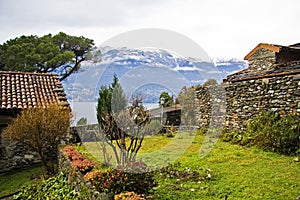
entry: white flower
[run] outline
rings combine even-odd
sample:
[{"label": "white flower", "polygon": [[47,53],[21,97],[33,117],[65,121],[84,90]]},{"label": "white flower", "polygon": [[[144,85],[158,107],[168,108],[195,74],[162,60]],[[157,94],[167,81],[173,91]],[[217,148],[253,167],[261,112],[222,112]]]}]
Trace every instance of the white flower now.
[{"label": "white flower", "polygon": [[193,188],[190,190],[193,192],[196,190]]}]

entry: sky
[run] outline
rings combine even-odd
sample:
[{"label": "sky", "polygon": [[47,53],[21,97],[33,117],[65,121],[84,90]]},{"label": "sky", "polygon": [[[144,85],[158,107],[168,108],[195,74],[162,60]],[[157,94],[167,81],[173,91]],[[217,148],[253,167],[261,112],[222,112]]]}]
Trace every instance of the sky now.
[{"label": "sky", "polygon": [[145,28],[154,28],[165,29],[177,32],[186,36],[202,47],[211,58],[232,58],[243,59],[258,43],[266,43],[284,45],[300,43],[300,11],[300,0],[266,0],[46,0],[0,0],[0,44],[7,40],[24,35],[36,35],[41,36],[49,33],[55,34],[61,31],[70,35],[83,36],[94,40],[97,46],[119,34],[130,31]]}]

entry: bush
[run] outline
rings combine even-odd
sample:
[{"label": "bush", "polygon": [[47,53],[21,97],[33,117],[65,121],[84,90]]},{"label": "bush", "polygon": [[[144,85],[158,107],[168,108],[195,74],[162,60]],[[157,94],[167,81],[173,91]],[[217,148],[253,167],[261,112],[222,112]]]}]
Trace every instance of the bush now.
[{"label": "bush", "polygon": [[49,173],[54,173],[55,170],[51,159],[56,159],[56,157],[52,158],[55,153],[57,152],[57,148],[61,141],[66,135],[69,132],[70,120],[71,115],[70,110],[57,105],[50,105],[46,108],[32,108],[23,110],[20,115],[13,119],[12,121],[4,131],[3,138],[12,141],[20,143],[39,154],[41,159],[42,164]]},{"label": "bush", "polygon": [[263,112],[254,118],[249,121],[246,134],[248,134],[250,139],[250,144],[252,144],[267,150],[280,153],[287,155],[293,155],[299,153],[300,147],[300,116],[290,114],[282,116],[274,112],[269,111],[267,112]]},{"label": "bush", "polygon": [[71,167],[80,171],[83,173],[85,173],[91,171],[96,164],[90,160],[84,155],[76,150],[74,146],[67,146],[62,150],[64,150],[64,154],[71,160]]},{"label": "bush", "polygon": [[84,176],[85,180],[90,181],[96,188],[100,192],[108,192],[116,194],[126,191],[132,191],[138,194],[145,194],[149,192],[149,190],[155,186],[154,175],[152,172],[147,172],[146,169],[147,167],[145,163],[141,161],[130,161],[126,165],[117,167],[106,171],[97,170],[89,172]]},{"label": "bush", "polygon": [[251,140],[251,137],[247,132],[243,134],[232,131],[227,130],[223,130],[221,133],[220,138],[221,140],[226,142],[230,142],[234,144],[238,144],[243,146],[245,145],[249,145]]},{"label": "bush", "polygon": [[13,199],[21,200],[22,199],[59,199],[63,200],[76,199],[80,199],[78,194],[74,188],[68,183],[68,177],[67,173],[60,172],[60,173],[53,177],[43,181],[38,185],[32,185],[27,187],[22,191],[15,195],[14,195]]},{"label": "bush", "polygon": [[71,167],[78,170],[83,173],[85,173],[92,170],[95,165],[96,164],[88,159],[84,159],[82,160],[73,160],[71,163]]}]

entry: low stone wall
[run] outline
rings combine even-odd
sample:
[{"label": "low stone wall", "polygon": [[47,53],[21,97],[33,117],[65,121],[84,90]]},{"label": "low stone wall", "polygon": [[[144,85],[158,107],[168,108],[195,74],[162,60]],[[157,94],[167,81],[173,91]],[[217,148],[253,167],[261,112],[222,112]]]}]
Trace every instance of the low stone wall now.
[{"label": "low stone wall", "polygon": [[[12,142],[3,140],[3,142],[0,146],[0,173],[8,172],[9,171],[16,170],[24,168],[33,167],[31,166],[41,165],[41,160],[39,154],[36,152],[31,150],[25,146],[21,144],[16,142]],[[48,159],[54,159],[54,161],[57,157],[57,152],[49,152],[51,151],[45,153]],[[62,140],[61,139],[61,144],[65,144],[69,142],[69,137],[67,137]]]},{"label": "low stone wall", "polygon": [[93,200],[97,199],[106,200],[111,200],[115,199],[113,194],[103,193],[98,192],[91,184],[90,182],[84,180],[83,176],[84,176],[80,171],[76,170],[70,166],[70,160],[63,154],[63,150],[61,148],[58,153],[59,170],[64,172],[67,171],[68,175],[68,179],[70,183],[81,196],[82,194],[82,199],[86,199]]},{"label": "low stone wall", "polygon": [[300,74],[296,74],[292,75],[286,75],[270,77],[255,78],[248,80],[242,80],[234,82],[229,82],[225,83],[227,108],[226,113],[227,111],[225,128],[239,132],[243,132],[246,128],[249,119],[254,117],[262,111],[266,111],[270,110],[275,111],[282,115],[291,113],[296,114],[300,114]]},{"label": "low stone wall", "polygon": [[21,144],[4,142],[0,147],[0,173],[8,172],[8,171],[20,169],[25,168],[31,166],[40,165],[41,163],[40,157],[39,157],[38,153],[29,150]]}]

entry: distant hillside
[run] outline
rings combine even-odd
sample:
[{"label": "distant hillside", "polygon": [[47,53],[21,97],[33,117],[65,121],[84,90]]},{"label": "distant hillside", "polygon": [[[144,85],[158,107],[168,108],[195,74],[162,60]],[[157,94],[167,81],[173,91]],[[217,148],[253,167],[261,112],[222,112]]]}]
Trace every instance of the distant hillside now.
[{"label": "distant hillside", "polygon": [[96,65],[92,65],[87,63],[83,65],[80,72],[71,76],[68,80],[63,82],[66,93],[69,100],[84,102],[96,102],[98,97],[98,92],[102,85],[111,84],[113,75],[116,74],[120,80],[127,93],[131,95],[139,93],[144,97],[144,102],[149,103],[156,103],[161,92],[167,91],[177,96],[178,89],[185,85],[190,86],[204,83],[207,78],[214,78],[220,81],[229,74],[243,69],[247,67],[247,62],[235,59],[213,59],[212,62],[206,62],[199,59],[182,57],[171,53],[165,50],[155,49],[142,49],[114,48],[106,47],[102,49],[102,62]]}]

